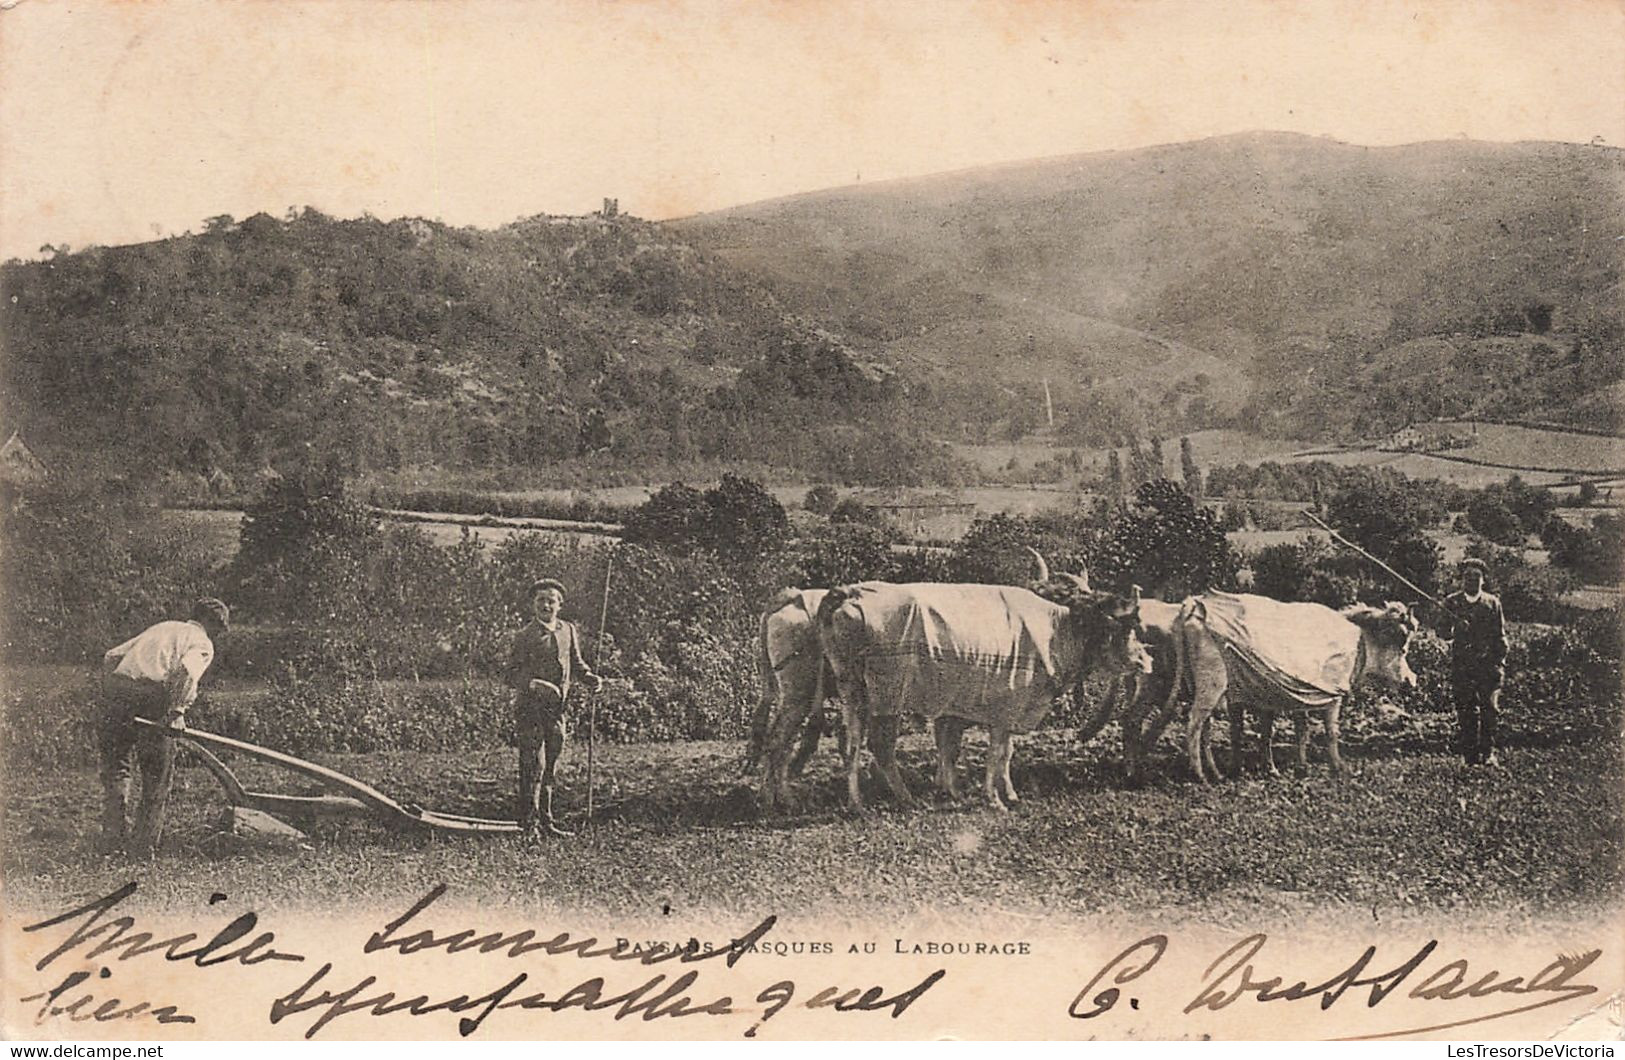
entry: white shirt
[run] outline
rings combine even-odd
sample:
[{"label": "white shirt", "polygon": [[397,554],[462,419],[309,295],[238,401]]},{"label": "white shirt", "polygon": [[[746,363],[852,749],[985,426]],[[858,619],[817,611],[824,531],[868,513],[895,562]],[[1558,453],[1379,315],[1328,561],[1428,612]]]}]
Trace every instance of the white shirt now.
[{"label": "white shirt", "polygon": [[213,660],[215,647],[201,625],[192,621],[166,621],[155,624],[140,634],[105,653],[103,667],[105,672],[132,679],[149,681],[164,685],[169,689],[171,709],[181,714],[197,697],[198,682]]}]

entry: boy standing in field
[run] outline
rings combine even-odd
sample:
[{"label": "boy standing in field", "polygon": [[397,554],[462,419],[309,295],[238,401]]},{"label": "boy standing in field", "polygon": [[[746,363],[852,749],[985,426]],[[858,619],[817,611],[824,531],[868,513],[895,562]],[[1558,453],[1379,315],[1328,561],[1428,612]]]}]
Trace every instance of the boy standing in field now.
[{"label": "boy standing in field", "polygon": [[532,583],[530,594],[533,620],[516,634],[505,676],[507,685],[516,692],[516,734],[519,751],[519,824],[526,837],[540,837],[544,831],[558,836],[570,835],[556,825],[553,813],[554,772],[565,741],[564,709],[577,674],[596,693],[603,683],[583,659],[577,627],[558,616],[564,600],[563,584],[550,578]]},{"label": "boy standing in field", "polygon": [[[188,621],[162,621],[105,653],[102,668],[102,704],[97,726],[104,797],[102,845],[109,852],[127,847],[132,854],[151,856],[160,842],[173,773],[175,741],[159,733],[141,730],[132,720],[139,717],[178,729],[184,728],[185,712],[197,697],[199,681],[214,659],[215,643],[229,628],[229,608],[218,599],[204,598],[194,603]],[[132,836],[128,808],[132,778],[137,771],[141,776],[141,806]]]},{"label": "boy standing in field", "polygon": [[1439,630],[1441,638],[1452,641],[1451,660],[1452,684],[1457,703],[1459,750],[1468,765],[1499,765],[1496,750],[1497,718],[1505,659],[1508,649],[1501,602],[1497,596],[1483,590],[1487,565],[1481,560],[1469,557],[1460,564],[1462,589],[1443,599],[1444,615]]}]

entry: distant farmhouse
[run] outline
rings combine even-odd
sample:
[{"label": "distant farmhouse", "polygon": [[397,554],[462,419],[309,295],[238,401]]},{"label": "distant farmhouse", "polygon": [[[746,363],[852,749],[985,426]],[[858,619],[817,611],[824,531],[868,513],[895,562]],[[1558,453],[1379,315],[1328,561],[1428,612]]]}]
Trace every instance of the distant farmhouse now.
[{"label": "distant farmhouse", "polygon": [[1410,425],[1395,432],[1379,444],[1378,448],[1390,451],[1419,452],[1435,452],[1470,447],[1473,443],[1473,435],[1451,425],[1422,423]]}]

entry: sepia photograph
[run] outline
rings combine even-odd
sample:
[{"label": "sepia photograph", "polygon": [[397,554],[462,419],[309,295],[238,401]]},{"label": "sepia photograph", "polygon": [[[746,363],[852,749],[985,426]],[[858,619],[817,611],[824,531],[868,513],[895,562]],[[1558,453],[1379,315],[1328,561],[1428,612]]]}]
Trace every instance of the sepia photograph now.
[{"label": "sepia photograph", "polygon": [[1625,1030],[1625,511],[1625,7],[1616,0],[1236,0],[474,0],[10,1],[0,15],[0,1035],[14,1041],[1325,1040],[1552,1043],[1551,1057],[1604,1057]]}]

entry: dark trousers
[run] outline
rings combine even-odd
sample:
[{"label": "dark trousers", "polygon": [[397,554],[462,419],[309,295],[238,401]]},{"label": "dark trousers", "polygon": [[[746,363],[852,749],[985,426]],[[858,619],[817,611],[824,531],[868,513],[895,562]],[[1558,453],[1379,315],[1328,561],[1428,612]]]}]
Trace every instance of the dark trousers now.
[{"label": "dark trousers", "polygon": [[[562,711],[542,710],[531,704],[520,704],[516,721],[516,734],[519,753],[519,787],[518,820],[522,829],[529,829],[544,810],[546,821],[552,821],[552,804],[551,795],[554,783],[554,772],[564,744],[565,732]],[[548,797],[544,809],[541,797],[545,788]]]},{"label": "dark trousers", "polygon": [[1498,710],[1501,685],[1499,680],[1461,674],[1453,677],[1458,719],[1458,752],[1470,763],[1482,762],[1495,750],[1497,737]]},{"label": "dark trousers", "polygon": [[[162,723],[169,703],[165,689],[158,684],[110,675],[104,681],[98,737],[101,764],[100,775],[104,791],[102,845],[109,850],[126,849],[139,854],[153,853],[160,841],[172,782],[175,747],[173,740],[156,733],[139,729],[131,720],[137,716]],[[132,783],[138,773],[141,780],[139,813],[132,830],[130,803]]]}]

